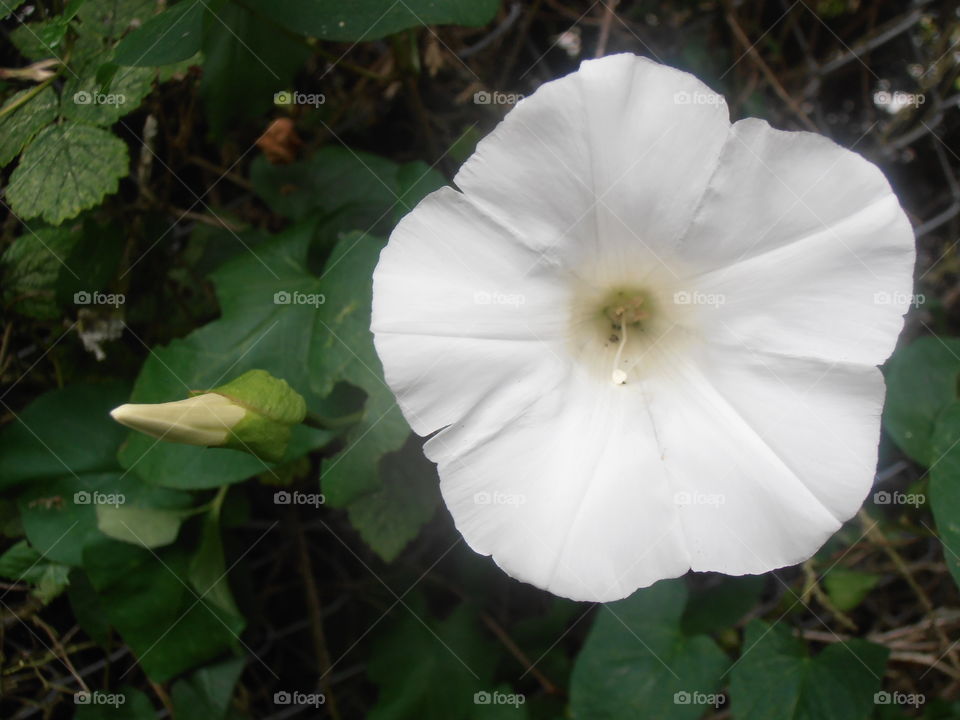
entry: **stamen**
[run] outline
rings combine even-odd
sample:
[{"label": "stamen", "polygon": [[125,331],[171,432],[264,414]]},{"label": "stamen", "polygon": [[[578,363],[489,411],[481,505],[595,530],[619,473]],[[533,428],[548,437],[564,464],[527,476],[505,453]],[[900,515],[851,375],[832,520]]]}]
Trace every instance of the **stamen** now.
[{"label": "stamen", "polygon": [[622,312],[622,308],[617,310],[620,315],[620,342],[613,362],[612,381],[615,385],[622,385],[626,383],[627,375],[619,366],[621,360],[622,354],[627,338],[627,329],[626,314]]}]

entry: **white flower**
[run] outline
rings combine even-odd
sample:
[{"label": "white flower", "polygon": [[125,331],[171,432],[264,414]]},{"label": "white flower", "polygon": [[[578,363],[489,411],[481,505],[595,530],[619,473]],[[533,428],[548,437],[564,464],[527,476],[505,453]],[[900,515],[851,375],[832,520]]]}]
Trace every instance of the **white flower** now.
[{"label": "white flower", "polygon": [[[908,302],[875,303],[875,292],[903,299],[911,292],[914,253],[912,229],[882,173],[865,159],[814,133],[777,131],[756,118],[730,124],[725,101],[692,76],[641,58],[623,54],[587,62],[574,74],[546,84],[512,111],[457,173],[455,185],[430,194],[394,231],[374,275],[372,329],[388,382],[414,431],[431,436],[424,451],[439,467],[443,497],[464,539],[514,577],[573,599],[608,601],[688,570],[758,574],[807,559],[858,509],[869,489],[875,469],[884,383],[878,367],[893,350]],[[522,296],[524,303],[474,302],[477,292]],[[492,502],[495,497],[523,497],[523,502]]]}]

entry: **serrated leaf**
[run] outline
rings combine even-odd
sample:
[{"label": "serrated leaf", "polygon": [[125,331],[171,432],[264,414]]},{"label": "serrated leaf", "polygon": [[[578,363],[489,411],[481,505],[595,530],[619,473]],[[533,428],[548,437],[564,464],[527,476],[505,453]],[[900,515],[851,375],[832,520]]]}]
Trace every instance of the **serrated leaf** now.
[{"label": "serrated leaf", "polygon": [[26,23],[14,29],[10,34],[10,39],[23,56],[31,60],[36,61],[57,56],[63,54],[59,48],[69,25],[59,16],[52,19],[38,22]]},{"label": "serrated leaf", "polygon": [[932,447],[934,428],[938,415],[950,404],[958,399],[960,376],[960,338],[922,337],[894,354],[888,362],[886,374],[887,392],[883,418],[885,428],[896,443],[908,456],[927,467],[931,465],[935,458]]},{"label": "serrated leaf", "polygon": [[76,49],[76,59],[70,61],[70,73],[64,85],[61,95],[61,112],[67,118],[91,125],[109,126],[125,115],[136,110],[151,90],[156,71],[148,67],[118,67],[116,63],[110,60],[112,53],[103,49],[99,39],[81,39],[82,46]]},{"label": "serrated leaf", "polygon": [[[688,596],[683,580],[663,580],[650,587],[639,590],[627,599],[601,606],[596,621],[576,662],[571,680],[570,699],[571,717],[584,720],[626,720],[639,717],[661,717],[679,720],[700,718],[706,709],[700,697],[708,698],[716,694],[729,661],[712,639],[702,635],[686,635],[679,624]],[[676,703],[683,693],[698,702]]]},{"label": "serrated leaf", "polygon": [[100,225],[89,219],[85,223],[73,222],[56,227],[24,228],[23,233],[10,245],[0,261],[3,275],[3,301],[17,313],[42,320],[50,320],[60,317],[65,306],[76,312],[76,293],[98,291],[108,288],[115,274],[123,246],[123,239],[115,227]]},{"label": "serrated leaf", "polygon": [[889,651],[884,647],[856,639],[830,645],[813,658],[809,657],[802,640],[793,636],[789,627],[783,624],[768,625],[756,619],[747,626],[740,661],[732,668],[730,690],[732,714],[739,720],[866,720],[874,710],[874,694],[879,691]]},{"label": "serrated leaf", "polygon": [[354,41],[378,39],[408,28],[449,24],[471,26],[484,25],[492,20],[500,4],[500,0],[407,0],[403,2],[391,3],[380,0],[353,0],[348,4],[333,0],[251,0],[251,5],[292,31],[326,40]]},{"label": "serrated leaf", "polygon": [[141,27],[127,35],[116,48],[113,61],[119,65],[126,66],[155,67],[183,61],[195,55],[200,50],[202,42],[202,25],[204,5],[198,0],[184,0],[151,18]]},{"label": "serrated leaf", "polygon": [[94,35],[107,39],[115,39],[121,37],[128,29],[140,26],[155,14],[156,0],[87,0],[76,14],[82,22],[81,29],[82,35]]},{"label": "serrated leaf", "polygon": [[13,211],[26,220],[40,216],[54,226],[100,203],[105,196],[116,192],[120,178],[126,176],[129,170],[129,158],[126,144],[108,131],[72,122],[66,122],[43,129],[21,156],[20,163],[12,174],[6,190],[7,199]]},{"label": "serrated leaf", "polygon": [[3,301],[20,314],[46,321],[60,316],[57,290],[62,275],[71,273],[68,259],[80,238],[73,228],[66,226],[51,228],[47,227],[25,232],[10,245],[0,260],[3,270]]},{"label": "serrated leaf", "polygon": [[366,543],[386,562],[392,561],[433,515],[439,500],[437,468],[424,457],[420,442],[411,437],[401,451],[385,454],[380,463],[383,488],[358,498],[347,505],[349,519]]},{"label": "serrated leaf", "polygon": [[[51,88],[47,87],[2,118],[0,122],[0,168],[11,162],[39,131],[51,123],[56,118],[58,103],[57,96]],[[15,94],[5,102],[0,112],[20,102],[32,91],[25,90]]]}]

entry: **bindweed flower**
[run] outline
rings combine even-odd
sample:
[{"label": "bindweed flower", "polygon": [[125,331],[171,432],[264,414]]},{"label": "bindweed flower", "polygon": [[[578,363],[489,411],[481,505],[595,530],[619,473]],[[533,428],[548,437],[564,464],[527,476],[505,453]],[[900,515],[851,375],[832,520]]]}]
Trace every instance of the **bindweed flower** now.
[{"label": "bindweed flower", "polygon": [[245,451],[272,462],[281,460],[288,445],[292,426],[302,422],[306,414],[306,405],[302,397],[285,382],[262,370],[252,370],[213,390],[198,392],[188,399],[158,404],[124,404],[111,411],[113,419],[126,426],[161,440],[199,446],[222,447]]},{"label": "bindweed flower", "polygon": [[628,54],[584,62],[579,71],[543,86],[509,113],[459,170],[455,185],[432,193],[402,220],[391,236],[374,275],[372,329],[387,381],[414,431],[430,437],[424,452],[438,464],[444,500],[467,543],[516,578],[575,600],[609,601],[688,570],[757,574],[807,559],[860,507],[874,476],[885,382],[878,368],[896,344],[911,287],[914,255],[912,229],[882,173],[865,159],[814,133],[778,131],[756,118],[730,123],[725,101],[691,75]]}]

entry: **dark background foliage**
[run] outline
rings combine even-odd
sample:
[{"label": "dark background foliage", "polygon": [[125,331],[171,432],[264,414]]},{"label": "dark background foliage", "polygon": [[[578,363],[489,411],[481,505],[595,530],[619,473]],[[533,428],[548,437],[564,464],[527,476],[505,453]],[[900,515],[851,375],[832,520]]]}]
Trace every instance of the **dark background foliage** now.
[{"label": "dark background foliage", "polygon": [[[392,718],[810,718],[960,718],[960,569],[960,435],[958,314],[960,27],[955,3],[836,0],[653,1],[333,0],[71,0],[64,2],[0,1],[0,109],[2,326],[0,364],[0,716],[14,718]],[[382,243],[399,217],[449,177],[516,100],[594,55],[634,52],[692,72],[726,96],[734,119],[758,115],[780,128],[816,130],[881,165],[915,227],[918,242],[917,297],[896,355],[885,368],[889,387],[876,490],[861,512],[808,563],[754,578],[692,573],[604,607],[562,600],[513,581],[465,546],[438,497],[436,476],[385,389],[369,335],[370,274]],[[265,368],[303,393],[316,427],[298,428],[284,461],[271,466],[239,452],[159,444],[112,423],[106,411],[124,401],[163,402],[216,386],[251,368]]]}]

